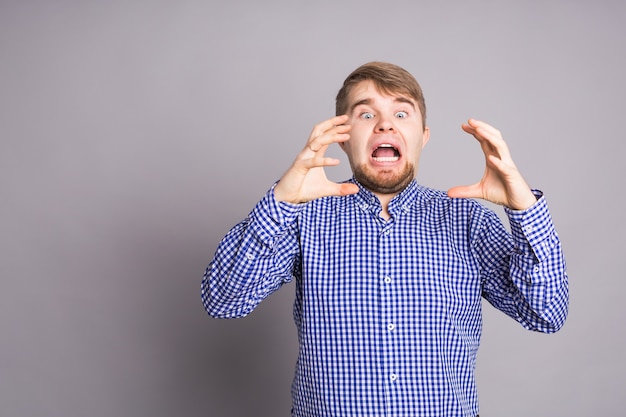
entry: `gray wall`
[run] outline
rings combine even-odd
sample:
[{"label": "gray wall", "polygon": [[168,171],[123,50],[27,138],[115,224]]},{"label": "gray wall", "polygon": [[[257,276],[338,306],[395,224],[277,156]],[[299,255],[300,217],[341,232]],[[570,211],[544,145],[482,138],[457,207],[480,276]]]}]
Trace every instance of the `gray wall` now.
[{"label": "gray wall", "polygon": [[[531,184],[545,191],[566,251],[571,282],[571,314],[563,331],[551,337],[532,333],[485,305],[485,330],[477,368],[483,416],[570,416],[623,414],[626,367],[625,312],[623,191],[625,142],[626,5],[619,0],[498,2],[485,0],[446,2],[392,1],[207,1],[2,1],[0,5],[0,231],[0,416],[287,416],[290,410],[289,390],[296,350],[295,329],[291,317],[292,285],[269,297],[249,318],[228,321],[212,320],[202,310],[199,292],[200,278],[222,235],[243,216],[290,164],[316,122],[333,115],[333,97],[347,73],[368,60],[396,62],[414,73],[425,89],[432,134],[418,175],[421,183],[443,189],[476,181],[484,168],[479,146],[459,128],[468,117],[480,118],[502,129],[518,165]],[[328,174],[337,181],[349,175],[346,160]]]}]

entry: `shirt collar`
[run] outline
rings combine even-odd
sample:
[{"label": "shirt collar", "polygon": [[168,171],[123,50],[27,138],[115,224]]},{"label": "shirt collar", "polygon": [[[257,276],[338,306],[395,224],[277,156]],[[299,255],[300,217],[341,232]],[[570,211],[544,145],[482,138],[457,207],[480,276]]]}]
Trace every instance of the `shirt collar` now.
[{"label": "shirt collar", "polygon": [[[419,187],[416,181],[412,180],[399,194],[393,197],[389,204],[388,210],[391,215],[394,216],[403,211],[408,212],[411,206],[415,201],[419,191]],[[353,195],[357,204],[364,210],[373,212],[377,214],[381,212],[382,207],[380,202],[376,195],[362,185],[353,177],[350,181],[359,187],[359,192]]]}]

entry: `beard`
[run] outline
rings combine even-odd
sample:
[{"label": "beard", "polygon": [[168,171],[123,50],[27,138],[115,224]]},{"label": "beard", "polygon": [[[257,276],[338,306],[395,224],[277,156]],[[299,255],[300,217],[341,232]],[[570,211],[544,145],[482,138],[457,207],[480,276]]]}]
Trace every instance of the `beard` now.
[{"label": "beard", "polygon": [[415,177],[415,170],[413,165],[407,163],[398,173],[391,170],[383,170],[375,172],[365,164],[352,167],[355,179],[363,186],[374,193],[383,194],[397,194],[406,188]]}]

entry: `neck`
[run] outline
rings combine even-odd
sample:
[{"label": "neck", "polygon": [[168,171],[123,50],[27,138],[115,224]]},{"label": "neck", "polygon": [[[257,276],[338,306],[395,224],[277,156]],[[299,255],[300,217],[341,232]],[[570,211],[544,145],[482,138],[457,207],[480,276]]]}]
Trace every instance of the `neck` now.
[{"label": "neck", "polygon": [[382,217],[386,220],[389,220],[391,217],[388,210],[389,205],[390,201],[398,194],[384,194],[374,193],[379,200],[381,204],[382,208],[380,215]]}]

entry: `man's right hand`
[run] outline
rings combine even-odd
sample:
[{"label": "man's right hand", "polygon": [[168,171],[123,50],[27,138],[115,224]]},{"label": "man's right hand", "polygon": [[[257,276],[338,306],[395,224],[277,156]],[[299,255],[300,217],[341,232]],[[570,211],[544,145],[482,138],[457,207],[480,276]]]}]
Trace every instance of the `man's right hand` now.
[{"label": "man's right hand", "polygon": [[274,195],[277,200],[292,203],[302,203],[328,196],[341,196],[358,193],[358,187],[354,184],[345,183],[339,184],[328,180],[324,171],[324,166],[337,166],[340,161],[334,158],[325,157],[324,155],[329,145],[333,143],[346,142],[350,137],[349,132],[352,126],[343,124],[349,119],[345,114],[331,118],[316,125],[313,129],[304,148],[298,155],[293,163],[274,188]]}]

